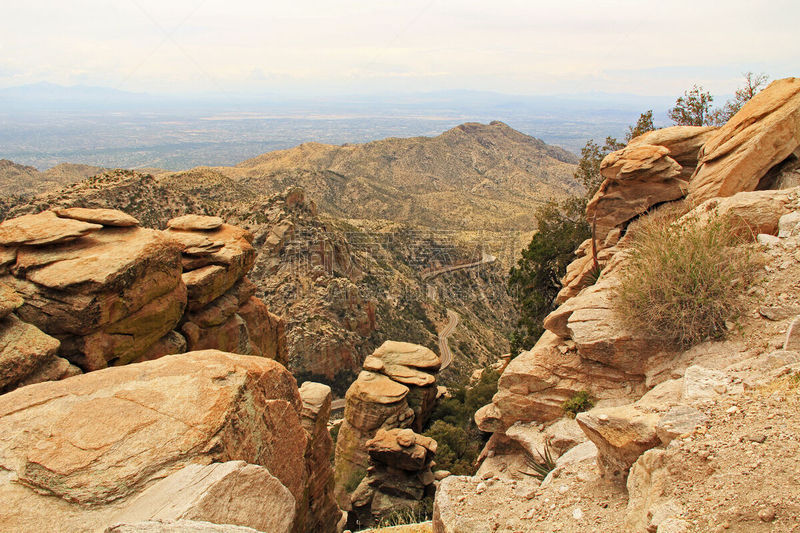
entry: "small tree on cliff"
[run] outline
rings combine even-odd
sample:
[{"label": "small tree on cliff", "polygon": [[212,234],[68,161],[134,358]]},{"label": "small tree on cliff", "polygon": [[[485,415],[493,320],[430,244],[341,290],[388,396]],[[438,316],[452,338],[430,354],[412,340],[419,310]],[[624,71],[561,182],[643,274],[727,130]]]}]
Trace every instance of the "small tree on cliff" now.
[{"label": "small tree on cliff", "polygon": [[674,107],[668,111],[668,115],[673,122],[677,125],[690,126],[706,126],[712,124],[712,119],[710,111],[711,104],[714,97],[700,86],[694,85],[692,89],[684,93],[684,96],[678,98]]},{"label": "small tree on cliff", "polygon": [[737,89],[733,100],[729,100],[722,108],[712,112],[710,120],[715,125],[723,125],[741,109],[743,105],[759,92],[766,84],[769,78],[764,74],[754,74],[751,72],[744,73],[745,83],[743,87]]},{"label": "small tree on cliff", "polygon": [[634,138],[648,132],[656,129],[654,123],[652,110],[649,110],[641,114],[635,125],[629,127],[629,130],[625,137],[626,144]]}]

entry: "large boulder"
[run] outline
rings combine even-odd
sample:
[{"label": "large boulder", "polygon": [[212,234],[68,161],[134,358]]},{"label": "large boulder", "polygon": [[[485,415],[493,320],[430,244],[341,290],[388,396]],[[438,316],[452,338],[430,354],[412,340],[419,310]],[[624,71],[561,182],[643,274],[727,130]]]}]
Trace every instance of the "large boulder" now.
[{"label": "large boulder", "polygon": [[703,225],[719,221],[723,221],[730,225],[730,232],[742,238],[755,241],[758,234],[778,235],[779,223],[782,216],[790,213],[792,204],[800,194],[800,187],[778,191],[760,191],[740,192],[724,198],[713,198],[705,201],[681,218],[678,223],[695,223]]},{"label": "large boulder", "polygon": [[34,326],[18,319],[13,313],[0,319],[0,394],[23,385],[52,380],[56,380],[79,374],[80,370],[56,355],[60,344],[58,340],[46,334]]},{"label": "large boulder", "polygon": [[727,123],[713,134],[703,147],[699,164],[690,182],[688,199],[695,205],[715,197],[727,197],[739,192],[756,190],[762,180],[772,168],[781,163],[800,148],[800,78],[787,78],[775,81],[745,104]]},{"label": "large boulder", "polygon": [[101,224],[94,224],[67,218],[61,218],[51,211],[45,211],[37,214],[26,215],[0,223],[0,245],[6,246],[19,245],[34,246],[52,244],[71,241],[102,228]]},{"label": "large boulder", "polygon": [[599,409],[577,414],[576,422],[598,449],[597,462],[602,474],[610,479],[626,481],[629,470],[642,453],[661,444],[656,428],[659,418],[657,414],[647,413],[630,404],[622,407]]},{"label": "large boulder", "polygon": [[43,247],[24,246],[17,251],[12,274],[3,278],[26,302],[17,310],[19,317],[62,341],[59,354],[86,370],[93,370],[135,359],[173,328],[181,318],[186,302],[186,290],[182,283],[179,249],[160,232],[136,227],[106,228],[71,242]]},{"label": "large boulder", "polygon": [[191,464],[240,461],[263,467],[287,489],[296,502],[295,531],[314,521],[307,514],[308,465],[305,461],[309,436],[301,422],[301,401],[294,378],[284,367],[270,359],[207,351],[163,357],[154,361],[101,370],[59,381],[31,385],[0,396],[0,467],[5,473],[0,482],[0,501],[4,502],[0,530],[25,530],[35,523],[40,530],[83,531],[102,529],[140,494],[157,481]]}]

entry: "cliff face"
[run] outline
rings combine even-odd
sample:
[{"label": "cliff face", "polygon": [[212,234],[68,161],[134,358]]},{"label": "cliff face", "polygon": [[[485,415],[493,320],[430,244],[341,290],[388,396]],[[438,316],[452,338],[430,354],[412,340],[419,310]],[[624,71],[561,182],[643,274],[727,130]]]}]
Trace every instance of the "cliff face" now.
[{"label": "cliff face", "polygon": [[[438,487],[434,531],[468,531],[489,511],[493,520],[514,531],[536,516],[540,528],[584,532],[587,526],[635,531],[703,531],[725,522],[733,530],[789,527],[797,508],[788,496],[795,487],[785,474],[793,463],[782,458],[780,437],[767,437],[759,415],[775,408],[774,416],[793,418],[796,390],[783,376],[800,375],[800,354],[795,343],[798,306],[800,191],[796,169],[800,144],[800,79],[777,80],[753,99],[721,129],[670,127],[634,138],[625,148],[606,157],[600,168],[606,179],[588,207],[586,216],[597,224],[597,258],[603,270],[591,285],[591,242],[582,243],[569,267],[558,300],[562,305],[543,321],[547,331],[532,349],[517,356],[502,373],[494,400],[475,414],[481,429],[493,432],[478,476],[496,481],[489,489],[477,487],[482,478],[451,478]],[[707,342],[684,351],[674,347],[647,330],[631,330],[612,308],[626,263],[629,231],[639,216],[684,198],[689,212],[675,224],[704,224],[718,215],[727,218],[734,233],[761,246],[749,245],[764,269],[752,291],[757,300],[724,342]],[[564,435],[562,403],[584,390],[596,399],[596,408],[576,416],[577,425],[588,440],[557,459],[555,472],[540,484],[524,474],[523,449],[536,455],[546,443]],[[777,481],[770,487],[742,487],[737,468],[750,451],[750,434],[760,442],[776,438],[764,451],[761,478]],[[528,493],[532,504],[517,501],[506,507],[497,506],[512,493]],[[754,413],[753,426],[731,420],[745,406]],[[792,400],[778,408],[773,399],[786,395]]]}]

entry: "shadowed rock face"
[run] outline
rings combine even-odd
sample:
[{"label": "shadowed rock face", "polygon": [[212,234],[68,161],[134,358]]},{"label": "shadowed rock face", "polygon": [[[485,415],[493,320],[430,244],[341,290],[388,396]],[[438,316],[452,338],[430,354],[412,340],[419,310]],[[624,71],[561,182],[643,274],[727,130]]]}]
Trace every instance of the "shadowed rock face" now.
[{"label": "shadowed rock face", "polygon": [[[0,386],[5,391],[17,384],[67,377],[77,370],[71,363],[85,372],[145,360],[190,349],[221,349],[236,353],[259,355],[287,362],[282,320],[270,313],[264,304],[253,296],[256,287],[244,277],[254,263],[255,253],[246,230],[218,222],[214,217],[190,216],[175,226],[202,228],[164,231],[140,228],[136,219],[114,209],[60,208],[9,220],[0,225],[10,237],[0,249],[0,276],[3,281],[0,296],[0,310],[4,316],[14,310],[15,316],[0,331],[4,361],[17,369]],[[19,335],[30,340],[20,352]],[[50,338],[50,345],[34,340]]]},{"label": "shadowed rock face", "polygon": [[[102,370],[56,382],[27,386],[0,397],[0,466],[10,473],[0,481],[0,500],[13,503],[5,509],[0,527],[5,530],[25,530],[25,524],[36,523],[50,530],[94,530],[107,525],[111,517],[130,507],[132,499],[157,480],[191,463],[240,461],[265,468],[271,475],[253,474],[254,492],[261,479],[276,479],[296,504],[295,530],[320,531],[305,525],[319,522],[308,511],[310,472],[324,473],[324,464],[314,464],[308,459],[309,439],[321,440],[305,429],[301,417],[310,418],[314,427],[321,422],[305,412],[294,378],[283,366],[269,359],[206,350],[164,357],[155,361]],[[338,515],[328,489],[314,493],[319,504],[313,509],[327,509],[323,518],[334,518],[333,530]],[[204,507],[215,505],[206,498]]]}]

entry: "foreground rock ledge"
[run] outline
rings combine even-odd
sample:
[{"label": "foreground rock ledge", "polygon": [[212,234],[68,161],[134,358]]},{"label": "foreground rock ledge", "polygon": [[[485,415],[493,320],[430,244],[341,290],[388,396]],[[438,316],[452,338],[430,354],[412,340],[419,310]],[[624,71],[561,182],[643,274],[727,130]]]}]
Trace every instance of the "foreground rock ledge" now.
[{"label": "foreground rock ledge", "polygon": [[157,481],[189,465],[239,460],[266,468],[297,501],[296,531],[314,520],[307,515],[306,497],[308,474],[305,455],[309,436],[299,420],[302,406],[295,380],[284,367],[272,360],[209,350],[169,356],[154,361],[102,370],[60,381],[26,386],[0,397],[0,499],[3,503],[0,518],[0,531],[25,531],[33,524],[41,531],[102,531],[140,494]]}]

